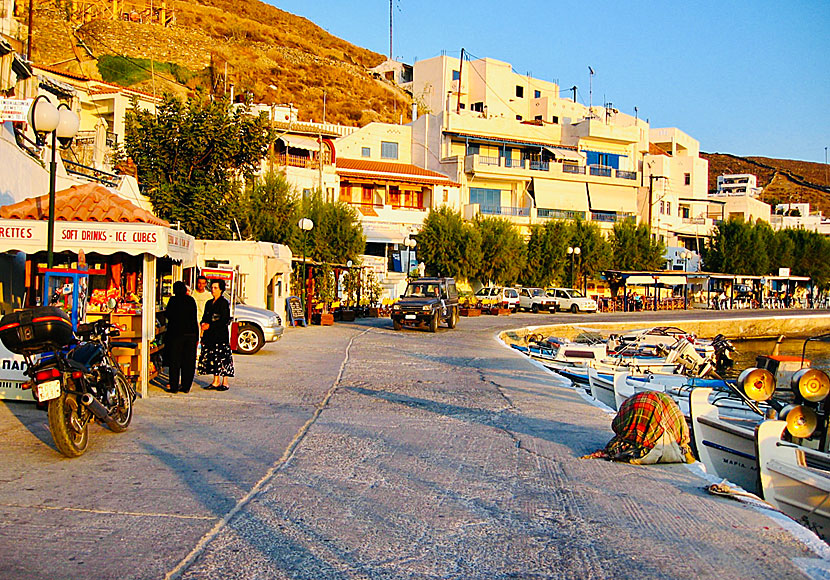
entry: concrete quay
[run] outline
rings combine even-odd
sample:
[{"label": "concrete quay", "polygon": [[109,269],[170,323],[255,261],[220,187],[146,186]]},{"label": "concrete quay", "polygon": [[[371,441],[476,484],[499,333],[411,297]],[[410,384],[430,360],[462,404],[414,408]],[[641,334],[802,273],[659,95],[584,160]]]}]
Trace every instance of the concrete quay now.
[{"label": "concrete quay", "polygon": [[[704,492],[707,481],[685,465],[634,466],[579,458],[603,446],[611,436],[611,415],[586,401],[576,390],[498,341],[499,331],[564,322],[622,322],[634,328],[664,320],[727,319],[771,313],[679,312],[608,315],[532,314],[461,319],[457,329],[394,331],[388,319],[371,319],[325,327],[288,329],[283,339],[251,357],[235,356],[237,376],[226,393],[194,389],[189,395],[169,395],[158,389],[137,403],[132,427],[122,435],[94,426],[88,452],[79,459],[63,459],[54,449],[44,413],[25,403],[0,403],[0,519],[0,579],[215,578],[219,579],[578,578],[827,578],[830,572],[829,548],[779,515]],[[821,314],[794,310],[788,315],[820,322]]]}]

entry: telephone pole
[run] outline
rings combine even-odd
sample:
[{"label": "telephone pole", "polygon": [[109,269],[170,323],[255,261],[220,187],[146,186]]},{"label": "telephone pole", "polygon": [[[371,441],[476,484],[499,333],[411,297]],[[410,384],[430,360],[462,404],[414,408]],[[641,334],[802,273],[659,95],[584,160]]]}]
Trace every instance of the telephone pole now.
[{"label": "telephone pole", "polygon": [[649,234],[651,235],[652,228],[653,194],[653,181],[660,179],[666,179],[666,176],[661,176],[650,174],[649,177],[649,194],[648,217],[648,224]]}]

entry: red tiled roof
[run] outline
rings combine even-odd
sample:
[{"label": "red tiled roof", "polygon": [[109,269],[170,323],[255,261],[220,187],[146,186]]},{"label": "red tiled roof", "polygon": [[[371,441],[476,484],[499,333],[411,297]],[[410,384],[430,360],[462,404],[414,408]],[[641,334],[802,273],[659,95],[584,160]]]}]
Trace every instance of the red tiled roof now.
[{"label": "red tiled roof", "polygon": [[[168,222],[157,217],[151,213],[138,207],[102,186],[94,183],[90,183],[79,186],[74,186],[56,193],[56,209],[55,220],[62,221],[108,222],[144,223],[165,226],[170,226]],[[27,219],[44,220],[48,219],[49,203],[49,195],[40,196],[26,199],[11,205],[0,207],[0,218],[9,219]]]},{"label": "red tiled roof", "polygon": [[116,84],[96,80],[80,75],[49,66],[37,64],[33,68],[71,79],[94,84],[94,88],[89,88],[88,92],[90,95],[119,93],[123,92],[139,94],[157,100],[161,100],[156,96],[151,94],[137,89],[124,87]]},{"label": "red tiled roof", "polygon": [[375,161],[359,159],[349,159],[339,158],[336,163],[337,173],[342,176],[377,178],[393,181],[439,185],[457,185],[446,175],[421,168],[411,164]]},{"label": "red tiled roof", "polygon": [[38,64],[33,64],[34,68],[76,80],[86,81],[92,80],[87,77],[50,66]]}]

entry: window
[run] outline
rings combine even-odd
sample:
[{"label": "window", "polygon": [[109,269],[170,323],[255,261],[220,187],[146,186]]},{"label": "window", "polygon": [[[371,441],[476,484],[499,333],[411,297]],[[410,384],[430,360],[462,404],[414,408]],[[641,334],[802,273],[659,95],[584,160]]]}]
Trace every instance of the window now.
[{"label": "window", "polygon": [[389,186],[388,192],[389,196],[387,203],[393,207],[401,207],[401,198],[400,191],[398,186]]},{"label": "window", "polygon": [[364,147],[361,149],[361,153],[362,157],[371,157],[371,149],[368,147]]},{"label": "window", "polygon": [[394,142],[381,142],[381,158],[386,159],[398,159],[398,143]]},{"label": "window", "polygon": [[461,109],[465,109],[466,106],[465,103],[460,103],[460,104],[459,108]]},{"label": "window", "polygon": [[689,173],[685,173],[684,176],[684,181],[685,185],[690,185],[691,183],[691,174]]},{"label": "window", "polygon": [[456,70],[453,70],[452,73],[452,79],[453,81],[457,81],[460,80],[460,71]]},{"label": "window", "polygon": [[585,151],[587,158],[587,165],[595,165],[614,168],[615,169],[619,169],[619,159],[622,155],[601,152],[589,151]]},{"label": "window", "polygon": [[557,124],[559,123],[559,117],[557,116],[552,116],[552,123]]},{"label": "window", "polygon": [[523,98],[524,91],[524,87],[517,84],[516,89],[516,97],[519,98]]},{"label": "window", "polygon": [[501,203],[501,190],[485,188],[470,188],[470,204],[479,204],[482,213],[492,213],[496,211],[500,211]]},{"label": "window", "polygon": [[534,97],[538,99],[539,98],[541,98],[541,91],[539,90],[535,90],[534,93]]},{"label": "window", "polygon": [[309,188],[304,188],[302,194],[303,198],[310,198],[311,196],[312,190]]},{"label": "window", "polygon": [[543,120],[543,116],[542,115],[538,115],[534,117],[534,120],[541,121]]},{"label": "window", "polygon": [[671,215],[671,202],[666,201],[666,213],[667,215]]},{"label": "window", "polygon": [[444,203],[447,203],[448,201],[448,191],[449,190],[445,189],[443,191],[443,199]]},{"label": "window", "polygon": [[467,155],[475,155],[480,154],[480,144],[472,143],[468,143],[467,146]]},{"label": "window", "polygon": [[484,103],[482,102],[476,102],[471,105],[471,110],[477,112],[483,113],[484,111]]},{"label": "window", "polygon": [[520,115],[516,115],[516,120],[518,121],[522,121],[523,119],[524,118]]}]

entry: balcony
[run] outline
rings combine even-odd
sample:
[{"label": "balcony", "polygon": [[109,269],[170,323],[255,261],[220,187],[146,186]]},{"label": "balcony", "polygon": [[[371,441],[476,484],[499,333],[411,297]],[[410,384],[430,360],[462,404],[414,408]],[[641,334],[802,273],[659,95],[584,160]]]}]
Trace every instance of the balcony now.
[{"label": "balcony", "polygon": [[480,213],[484,215],[510,216],[515,217],[528,217],[530,214],[530,208],[526,207],[500,206],[490,206],[480,205]]},{"label": "balcony", "polygon": [[537,208],[537,217],[540,219],[565,219],[570,220],[581,219],[585,219],[586,212],[578,211],[543,208]]},{"label": "balcony", "polygon": [[622,179],[637,180],[637,175],[636,171],[632,171],[616,170],[616,177]]},{"label": "balcony", "polygon": [[[278,165],[283,166],[313,169],[319,169],[319,162],[317,158],[313,158],[288,154],[280,154],[276,156],[276,161]],[[325,159],[324,164],[328,165],[329,163]]]},{"label": "balcony", "polygon": [[549,171],[549,162],[545,161],[539,161],[529,160],[529,169],[537,171]]},{"label": "balcony", "polygon": [[594,165],[589,166],[590,170],[590,175],[595,176],[608,177],[612,176],[613,169],[610,167]]},{"label": "balcony", "polygon": [[591,220],[599,222],[612,223],[630,221],[636,221],[636,217],[632,214],[626,213],[591,211]]},{"label": "balcony", "polygon": [[562,169],[563,173],[574,174],[586,174],[586,167],[584,166],[569,164],[563,164]]}]

